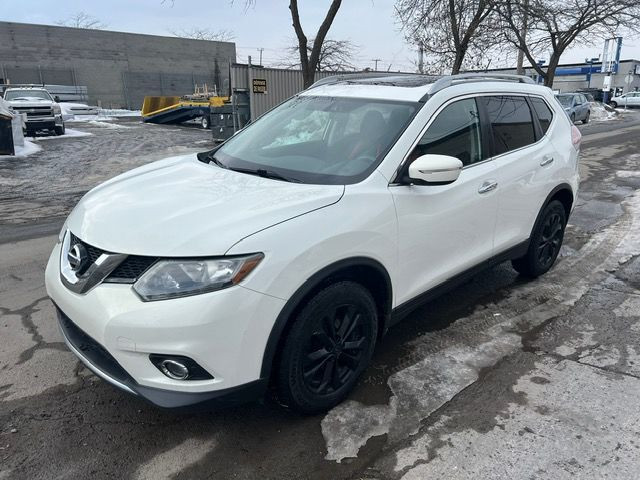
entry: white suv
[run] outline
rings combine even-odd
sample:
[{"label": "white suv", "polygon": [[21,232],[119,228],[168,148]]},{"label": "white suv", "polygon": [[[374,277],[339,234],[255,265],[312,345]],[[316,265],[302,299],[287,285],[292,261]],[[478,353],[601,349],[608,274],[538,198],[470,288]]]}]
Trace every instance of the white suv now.
[{"label": "white suv", "polygon": [[491,264],[509,260],[522,275],[537,276],[551,268],[561,247],[565,226],[577,196],[579,135],[550,91],[524,77],[470,74],[439,78],[423,76],[367,77],[350,76],[325,79],[276,108],[213,151],[171,158],[132,170],[93,189],[77,204],[62,230],[46,269],[46,290],[57,307],[61,329],[70,349],[95,373],[116,386],[166,408],[206,402],[239,402],[262,395],[271,382],[281,402],[307,414],[328,409],[345,398],[369,363],[375,346],[387,329],[416,306]]}]

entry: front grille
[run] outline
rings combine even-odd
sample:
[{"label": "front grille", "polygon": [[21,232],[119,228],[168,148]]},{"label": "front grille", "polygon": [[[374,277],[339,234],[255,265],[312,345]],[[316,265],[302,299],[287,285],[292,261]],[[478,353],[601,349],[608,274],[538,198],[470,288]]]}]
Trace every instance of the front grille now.
[{"label": "front grille", "polygon": [[97,368],[110,377],[124,384],[133,381],[128,374],[105,348],[76,325],[56,306],[59,324],[68,341],[87,359]]},{"label": "front grille", "polygon": [[70,248],[77,244],[80,244],[84,246],[89,256],[90,263],[93,264],[105,251],[98,248],[92,246],[81,240],[73,234],[71,232],[70,243]]},{"label": "front grille", "polygon": [[51,107],[13,107],[14,110],[19,113],[26,113],[27,117],[32,117],[51,116],[53,115],[53,111]]},{"label": "front grille", "polygon": [[157,258],[153,257],[139,256],[130,256],[125,260],[107,277],[106,281],[113,281],[117,280],[124,281],[134,281],[142,275],[150,266],[156,262]]},{"label": "front grille", "polygon": [[[130,255],[103,280],[108,283],[134,283],[136,279],[140,277],[147,269],[157,261],[157,257]],[[84,246],[88,253],[91,263],[93,263],[104,253],[111,253],[93,246],[83,241],[70,232],[70,248],[76,244],[80,244]]]}]

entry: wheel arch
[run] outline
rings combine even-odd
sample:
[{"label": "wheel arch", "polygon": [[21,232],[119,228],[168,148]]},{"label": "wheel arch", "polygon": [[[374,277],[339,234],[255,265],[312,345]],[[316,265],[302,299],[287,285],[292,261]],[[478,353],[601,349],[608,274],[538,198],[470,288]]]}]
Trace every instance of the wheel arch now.
[{"label": "wheel arch", "polygon": [[378,327],[379,339],[388,326],[392,307],[392,285],[390,275],[384,266],[378,261],[368,257],[352,257],[335,262],[321,269],[306,280],[289,299],[279,314],[268,338],[263,357],[260,377],[264,379],[270,377],[282,345],[297,313],[306,303],[309,299],[324,287],[339,280],[351,280],[361,284],[371,292],[377,307],[380,321]]},{"label": "wheel arch", "polygon": [[554,200],[560,201],[563,205],[565,209],[566,219],[568,221],[574,201],[575,201],[573,190],[571,186],[567,183],[563,183],[556,186],[548,195],[540,208],[533,226],[530,236],[531,237],[538,226],[541,219],[542,213],[549,203]]}]

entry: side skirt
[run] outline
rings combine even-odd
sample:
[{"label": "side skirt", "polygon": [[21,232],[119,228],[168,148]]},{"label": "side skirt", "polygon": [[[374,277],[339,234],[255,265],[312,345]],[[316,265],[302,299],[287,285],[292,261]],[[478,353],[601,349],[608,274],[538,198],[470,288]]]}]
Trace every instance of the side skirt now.
[{"label": "side skirt", "polygon": [[389,326],[395,325],[417,308],[425,304],[465,283],[479,273],[489,268],[505,261],[521,257],[527,253],[529,245],[529,239],[501,253],[496,255],[485,261],[447,280],[441,284],[394,308],[391,314]]}]

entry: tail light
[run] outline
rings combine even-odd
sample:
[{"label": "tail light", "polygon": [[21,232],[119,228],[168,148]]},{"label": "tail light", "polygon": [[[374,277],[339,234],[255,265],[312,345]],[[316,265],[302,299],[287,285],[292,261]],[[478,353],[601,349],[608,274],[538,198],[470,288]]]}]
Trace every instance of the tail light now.
[{"label": "tail light", "polygon": [[578,128],[574,125],[572,125],[571,128],[571,137],[572,143],[575,149],[577,150],[581,147],[580,146],[582,135]]}]

